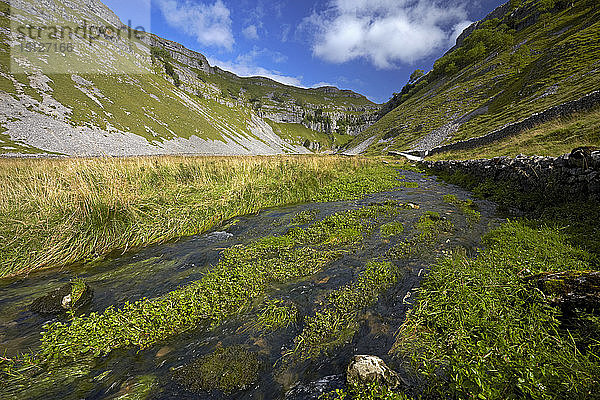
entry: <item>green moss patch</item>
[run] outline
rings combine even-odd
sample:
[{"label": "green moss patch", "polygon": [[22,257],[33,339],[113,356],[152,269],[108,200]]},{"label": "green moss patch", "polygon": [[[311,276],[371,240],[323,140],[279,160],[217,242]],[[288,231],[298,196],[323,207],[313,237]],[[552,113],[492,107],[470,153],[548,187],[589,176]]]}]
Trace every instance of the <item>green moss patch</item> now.
[{"label": "green moss patch", "polygon": [[217,389],[227,393],[231,393],[245,389],[257,380],[260,366],[260,362],[256,354],[249,351],[242,346],[234,346],[218,349],[213,353],[202,357],[192,364],[174,372],[173,379],[182,384],[190,390],[196,392],[209,391]]}]

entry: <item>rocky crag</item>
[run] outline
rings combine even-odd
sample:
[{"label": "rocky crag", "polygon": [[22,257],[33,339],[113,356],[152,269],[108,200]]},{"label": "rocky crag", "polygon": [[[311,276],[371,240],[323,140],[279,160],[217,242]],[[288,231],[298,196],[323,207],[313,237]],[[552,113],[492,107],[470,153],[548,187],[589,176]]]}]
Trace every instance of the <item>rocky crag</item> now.
[{"label": "rocky crag", "polygon": [[70,35],[68,42],[72,46],[45,53],[23,52],[24,47],[40,45],[40,40],[15,29],[22,26],[75,26],[92,25],[126,31],[125,26],[114,13],[98,0],[72,0],[64,2],[35,2],[31,0],[0,0],[0,155],[126,156],[172,154],[238,155],[296,153],[332,150],[351,140],[371,123],[378,106],[359,94],[334,88],[303,89],[284,85],[266,78],[242,78],[210,65],[206,57],[179,44],[153,35],[137,32],[127,37],[103,37],[93,41],[81,34]]}]

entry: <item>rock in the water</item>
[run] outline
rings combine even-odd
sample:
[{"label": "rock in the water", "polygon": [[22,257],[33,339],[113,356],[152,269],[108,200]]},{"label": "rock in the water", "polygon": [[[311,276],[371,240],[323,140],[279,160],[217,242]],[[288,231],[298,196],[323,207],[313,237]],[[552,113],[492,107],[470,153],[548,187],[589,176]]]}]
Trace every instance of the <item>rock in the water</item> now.
[{"label": "rock in the water", "polygon": [[347,369],[347,381],[349,386],[358,385],[362,385],[372,383],[376,383],[385,384],[388,388],[393,389],[397,388],[400,384],[401,380],[397,373],[390,369],[381,358],[375,356],[365,355],[355,355]]},{"label": "rock in the water", "polygon": [[92,289],[82,281],[78,280],[69,283],[59,288],[54,290],[48,294],[33,301],[30,307],[31,311],[42,314],[60,314],[70,310],[76,311],[87,305],[91,302],[93,295]]},{"label": "rock in the water", "polygon": [[565,271],[561,272],[549,272],[540,274],[529,278],[543,292],[547,295],[550,303],[559,306],[564,310],[569,310],[575,308],[600,309],[600,272],[596,271]]}]

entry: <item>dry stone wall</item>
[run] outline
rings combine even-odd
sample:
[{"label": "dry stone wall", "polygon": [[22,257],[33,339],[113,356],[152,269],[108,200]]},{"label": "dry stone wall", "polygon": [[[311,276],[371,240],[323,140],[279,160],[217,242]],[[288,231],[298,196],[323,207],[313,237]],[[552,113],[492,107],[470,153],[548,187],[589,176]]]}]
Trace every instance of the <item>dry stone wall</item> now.
[{"label": "dry stone wall", "polygon": [[499,157],[491,159],[458,161],[423,161],[421,164],[433,172],[440,172],[450,174],[458,172],[471,176],[482,181],[489,179],[496,182],[511,182],[524,191],[541,190],[551,189],[564,195],[575,197],[585,197],[600,200],[600,151],[591,151],[598,149],[582,148],[575,150],[571,153],[556,158],[535,156],[519,156],[515,158]]},{"label": "dry stone wall", "polygon": [[486,135],[454,143],[433,148],[425,155],[431,155],[448,151],[472,149],[481,146],[487,145],[502,139],[519,134],[540,124],[557,118],[569,116],[575,113],[582,112],[587,112],[599,106],[600,104],[600,91],[595,91],[577,100],[568,102],[562,104],[548,109],[542,112],[534,114],[530,117],[518,122],[507,125]]}]

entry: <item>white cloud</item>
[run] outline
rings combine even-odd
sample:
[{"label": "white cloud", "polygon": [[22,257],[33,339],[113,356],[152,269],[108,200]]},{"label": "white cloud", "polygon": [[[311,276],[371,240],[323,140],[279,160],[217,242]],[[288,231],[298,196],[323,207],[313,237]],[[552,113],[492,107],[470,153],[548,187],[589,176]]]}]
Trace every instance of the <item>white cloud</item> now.
[{"label": "white cloud", "polygon": [[378,68],[393,68],[399,63],[412,63],[430,55],[441,49],[449,47],[454,29],[466,20],[467,14],[463,6],[456,4],[448,4],[442,7],[433,0],[331,0],[324,11],[314,13],[303,21],[302,27],[311,29],[314,36],[313,55],[332,63],[342,63],[361,58],[365,58]]},{"label": "white cloud", "polygon": [[189,0],[182,1],[172,0],[157,0],[160,9],[169,25],[182,30],[185,33],[194,36],[199,43],[204,45],[220,47],[231,50],[235,41],[233,35],[231,27],[232,23],[230,10],[225,5],[222,0],[215,0],[213,4],[207,3],[201,3]]},{"label": "white cloud", "polygon": [[288,41],[290,32],[291,32],[291,25],[289,24],[284,24],[282,25],[281,26],[282,30],[281,35],[281,42],[285,43]]},{"label": "white cloud", "polygon": [[250,25],[242,30],[243,35],[248,39],[251,40],[258,40],[259,38],[256,25]]},{"label": "white cloud", "polygon": [[337,86],[328,82],[322,81],[315,84],[311,85],[311,88],[331,87],[333,87]]}]

